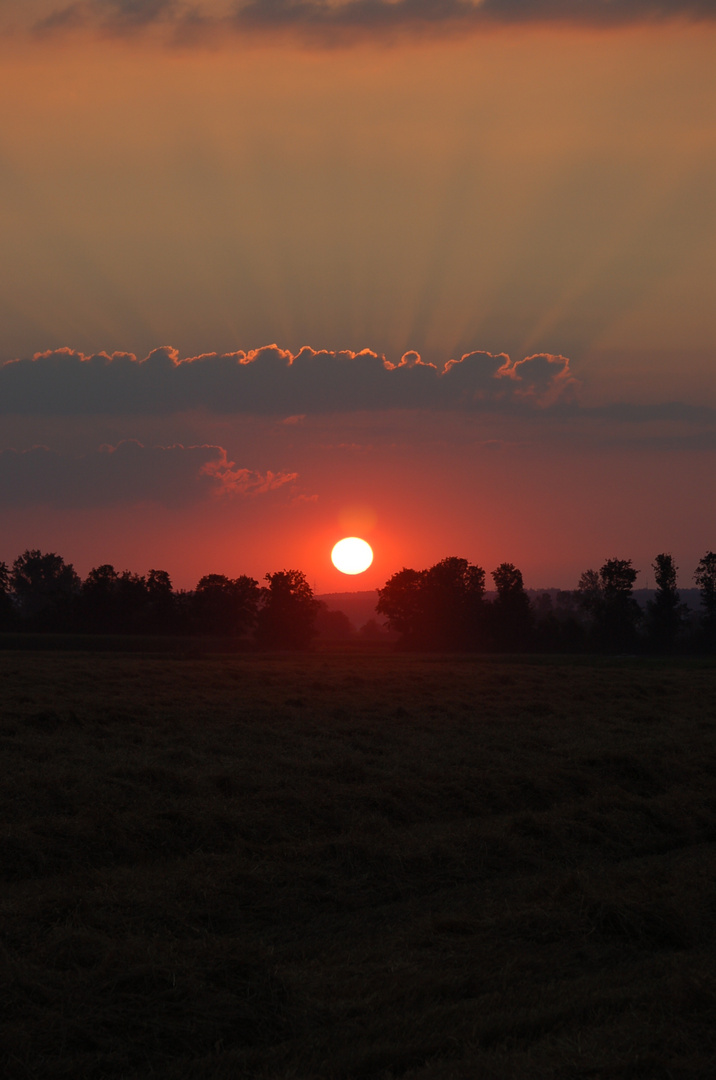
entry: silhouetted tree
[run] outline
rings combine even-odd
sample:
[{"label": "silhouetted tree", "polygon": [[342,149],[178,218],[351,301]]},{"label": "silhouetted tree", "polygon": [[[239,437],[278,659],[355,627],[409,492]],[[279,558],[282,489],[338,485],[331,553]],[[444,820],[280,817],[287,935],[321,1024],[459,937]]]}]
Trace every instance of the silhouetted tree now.
[{"label": "silhouetted tree", "polygon": [[125,570],[119,575],[118,590],[118,607],[120,614],[120,628],[122,632],[139,632],[147,629],[148,596],[146,580],[144,576]]},{"label": "silhouetted tree", "polygon": [[470,564],[466,559],[452,556],[445,558],[425,572],[421,586],[424,631],[429,646],[440,649],[468,649],[484,644],[484,610],[485,572],[482,567]]},{"label": "silhouetted tree", "polygon": [[172,585],[170,576],[168,572],[164,570],[149,569],[146,580],[148,594],[151,599],[165,599],[171,597],[173,593]]},{"label": "silhouetted tree", "polygon": [[564,653],[583,652],[586,647],[586,635],[584,623],[576,591],[568,590],[550,590],[533,599],[533,638],[535,646],[541,651]]},{"label": "silhouetted tree", "polygon": [[663,553],[657,555],[652,566],[655,576],[656,590],[655,597],[647,604],[647,637],[650,647],[660,653],[669,653],[673,651],[677,635],[683,624],[684,618],[678,590],[676,586],[676,576],[677,568],[671,555]]},{"label": "silhouetted tree", "polygon": [[444,559],[427,570],[417,571],[405,568],[391,577],[379,594],[376,610],[387,618],[388,626],[402,635],[401,644],[406,647],[440,649],[469,649],[483,643],[485,574],[481,567],[470,564],[466,559],[452,556]]},{"label": "silhouetted tree", "polygon": [[359,629],[358,634],[361,640],[367,642],[374,642],[385,641],[388,637],[386,630],[378,622],[375,618],[370,618]]},{"label": "silhouetted tree", "polygon": [[91,632],[116,632],[119,628],[119,575],[111,564],[103,564],[90,570],[81,587],[81,603],[80,607],[82,628]]},{"label": "silhouetted tree", "polygon": [[261,604],[258,614],[256,633],[257,645],[266,648],[306,648],[316,635],[316,623],[318,604],[303,572],[296,570],[283,570],[264,575],[269,585],[261,589]]},{"label": "silhouetted tree", "polygon": [[716,553],[709,550],[699,562],[694,575],[694,579],[700,591],[702,608],[703,608],[702,624],[706,637],[707,647],[716,647]]},{"label": "silhouetted tree", "polygon": [[497,591],[497,596],[492,605],[493,642],[497,648],[512,651],[521,651],[530,645],[532,633],[532,607],[524,587],[521,571],[514,564],[505,562],[500,564],[491,574]]},{"label": "silhouetted tree", "polygon": [[39,549],[26,551],[15,559],[10,576],[10,584],[23,622],[31,629],[52,630],[71,630],[75,614],[75,602],[80,590],[80,580],[71,564],[66,564],[61,556],[54,553],[43,554]]},{"label": "silhouetted tree", "polygon": [[607,641],[611,642],[614,648],[621,650],[634,648],[636,639],[636,626],[642,614],[632,595],[633,585],[639,572],[633,568],[631,560],[609,559],[599,571],[603,586],[605,606],[605,629]]},{"label": "silhouetted tree", "polygon": [[390,578],[383,588],[378,591],[377,612],[385,616],[388,626],[402,635],[403,644],[413,644],[418,641],[423,620],[421,589],[425,572],[403,567]]},{"label": "silhouetted tree", "polygon": [[11,593],[10,578],[10,570],[5,562],[0,561],[0,631],[6,631],[14,628],[17,621],[17,614]]},{"label": "silhouetted tree", "polygon": [[94,633],[131,633],[150,630],[149,619],[150,602],[146,579],[127,570],[120,573],[110,564],[104,564],[90,570],[82,585],[80,604],[80,619],[82,628]]},{"label": "silhouetted tree", "polygon": [[641,610],[631,594],[638,572],[633,567],[631,561],[613,558],[606,561],[598,573],[592,570],[585,571],[581,576],[577,590],[582,608],[592,617],[592,641],[597,648],[615,652],[632,651],[636,645],[636,627],[641,615]]},{"label": "silhouetted tree", "polygon": [[147,631],[169,633],[176,629],[175,620],[176,600],[169,573],[165,570],[149,569],[146,580],[146,586],[148,605],[146,620]]},{"label": "silhouetted tree", "polygon": [[596,620],[600,617],[603,604],[603,590],[599,572],[590,568],[581,574],[577,589],[578,601],[582,609]]},{"label": "silhouetted tree", "polygon": [[342,610],[330,610],[325,602],[319,600],[316,621],[316,629],[317,637],[325,641],[346,641],[354,638],[356,632],[353,625],[348,617]]},{"label": "silhouetted tree", "polygon": [[196,630],[205,634],[232,636],[242,636],[248,633],[255,625],[261,592],[256,579],[243,575],[233,580],[221,574],[210,574],[201,578],[197,585],[191,600],[192,621]]}]

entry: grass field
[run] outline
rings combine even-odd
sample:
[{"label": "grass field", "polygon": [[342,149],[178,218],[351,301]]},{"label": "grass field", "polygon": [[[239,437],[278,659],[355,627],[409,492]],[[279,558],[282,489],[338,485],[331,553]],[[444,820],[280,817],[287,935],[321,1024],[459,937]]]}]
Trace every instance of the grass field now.
[{"label": "grass field", "polygon": [[1,1075],[10,1078],[225,1080],[229,1078],[419,1080],[570,1077],[684,1080],[716,1073],[716,665],[707,662],[417,657],[387,653],[201,657],[0,652],[2,786],[0,852]]}]

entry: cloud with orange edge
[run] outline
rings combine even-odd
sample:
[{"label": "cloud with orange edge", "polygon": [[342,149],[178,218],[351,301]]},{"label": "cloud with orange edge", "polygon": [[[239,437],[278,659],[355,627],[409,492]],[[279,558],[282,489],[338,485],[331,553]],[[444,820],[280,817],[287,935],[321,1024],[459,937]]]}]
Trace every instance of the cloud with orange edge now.
[{"label": "cloud with orange edge", "polygon": [[24,451],[9,449],[0,451],[0,507],[42,505],[79,508],[150,503],[172,507],[185,507],[210,498],[230,498],[262,495],[297,481],[296,472],[258,472],[236,466],[223,447],[211,445],[187,446],[180,445],[148,447],[135,440],[124,440],[115,445],[104,445],[91,452],[80,455],[63,454],[44,446],[36,446]]},{"label": "cloud with orange edge", "polygon": [[525,410],[573,401],[578,386],[567,357],[541,353],[513,363],[507,355],[475,350],[438,367],[410,351],[395,364],[370,349],[334,351],[304,347],[296,353],[271,345],[259,349],[222,354],[210,353],[181,359],[176,348],[157,348],[141,361],[132,354],[121,352],[88,355],[66,348],[34,354],[34,358],[9,361],[0,366],[0,413],[22,415],[163,415],[201,408],[217,414],[278,415],[297,421],[310,414],[386,410]]}]

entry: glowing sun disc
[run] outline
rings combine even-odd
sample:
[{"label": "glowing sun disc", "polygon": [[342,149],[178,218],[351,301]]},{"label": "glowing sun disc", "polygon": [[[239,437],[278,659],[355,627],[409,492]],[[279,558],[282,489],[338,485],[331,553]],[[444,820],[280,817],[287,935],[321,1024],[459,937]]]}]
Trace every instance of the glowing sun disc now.
[{"label": "glowing sun disc", "polygon": [[333,548],[331,554],[331,559],[335,567],[342,573],[352,575],[359,574],[365,571],[371,564],[373,560],[373,552],[368,542],[356,537],[347,537],[338,542]]}]

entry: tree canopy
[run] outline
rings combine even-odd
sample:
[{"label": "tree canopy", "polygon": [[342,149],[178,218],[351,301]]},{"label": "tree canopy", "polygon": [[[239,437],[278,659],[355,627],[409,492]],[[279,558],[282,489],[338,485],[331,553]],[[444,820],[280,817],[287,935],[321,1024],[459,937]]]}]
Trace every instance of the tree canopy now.
[{"label": "tree canopy", "polygon": [[587,570],[581,575],[577,590],[583,608],[591,618],[591,641],[595,647],[604,651],[625,652],[632,651],[636,646],[636,627],[642,615],[641,610],[632,595],[634,583],[639,572],[633,567],[631,559],[610,558],[604,563],[599,571]]},{"label": "tree canopy", "polygon": [[262,588],[256,630],[256,641],[261,647],[294,649],[307,647],[316,635],[316,622],[319,606],[304,573],[299,570],[283,570],[264,575],[268,585]]},{"label": "tree canopy", "polygon": [[484,620],[483,603],[485,588],[485,571],[480,567],[469,563],[466,559],[453,556],[444,559],[428,569],[420,571],[405,568],[393,575],[380,591],[376,611],[386,617],[388,625],[402,635],[403,644],[409,647],[444,649],[476,647],[481,638]]}]

